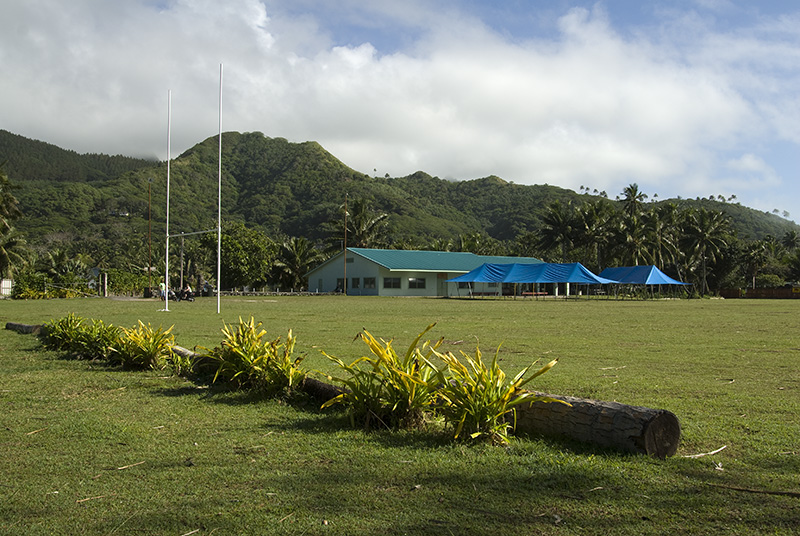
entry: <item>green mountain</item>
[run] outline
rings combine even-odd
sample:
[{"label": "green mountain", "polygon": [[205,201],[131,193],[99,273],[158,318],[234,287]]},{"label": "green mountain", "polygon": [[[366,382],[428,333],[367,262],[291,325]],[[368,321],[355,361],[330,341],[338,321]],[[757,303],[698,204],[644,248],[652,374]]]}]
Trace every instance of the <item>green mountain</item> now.
[{"label": "green mountain", "polygon": [[[522,232],[538,230],[545,208],[555,200],[577,204],[597,197],[547,185],[517,185],[495,176],[460,182],[445,181],[421,171],[402,178],[372,177],[348,167],[315,142],[291,143],[282,138],[269,138],[258,132],[222,134],[222,219],[242,221],[273,236],[301,236],[320,241],[327,235],[323,224],[340,214],[345,199],[368,199],[374,209],[388,213],[391,239],[423,243],[434,238],[454,238],[461,234],[484,232],[499,240],[510,240]],[[20,186],[16,194],[25,217],[16,224],[32,244],[99,241],[124,247],[139,247],[148,230],[148,211],[152,211],[152,236],[163,236],[166,219],[166,163],[124,157],[77,153],[0,130],[0,162],[6,161],[5,170],[12,182]],[[192,232],[216,228],[217,208],[218,138],[214,135],[183,153],[170,163],[170,234]],[[698,205],[727,212],[741,238],[755,239],[770,235],[779,237],[789,230],[800,230],[797,225],[775,215],[726,202],[704,199],[696,200],[661,200],[682,205]]]}]

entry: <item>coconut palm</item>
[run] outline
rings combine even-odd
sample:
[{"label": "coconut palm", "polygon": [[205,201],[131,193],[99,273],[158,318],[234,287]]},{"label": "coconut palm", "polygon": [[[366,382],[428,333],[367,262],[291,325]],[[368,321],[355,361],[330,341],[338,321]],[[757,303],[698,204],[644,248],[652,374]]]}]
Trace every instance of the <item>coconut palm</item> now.
[{"label": "coconut palm", "polygon": [[10,222],[22,216],[22,214],[18,207],[18,201],[12,193],[15,186],[11,184],[3,168],[5,163],[0,164],[0,228],[6,231],[10,231],[12,226]]},{"label": "coconut palm", "polygon": [[667,265],[676,264],[678,253],[678,234],[680,215],[677,207],[673,202],[658,206],[646,214],[646,223],[648,238],[650,245],[652,262],[662,271]]},{"label": "coconut palm", "polygon": [[626,213],[618,222],[616,234],[616,249],[617,255],[624,265],[651,264],[652,258],[648,236],[647,229],[642,217],[631,216]]},{"label": "coconut palm", "polygon": [[714,262],[728,244],[730,229],[730,220],[721,212],[701,208],[688,214],[681,243],[685,250],[700,264],[701,274],[701,291],[704,296],[707,291],[707,266],[709,261]]},{"label": "coconut palm", "polygon": [[29,257],[29,251],[26,246],[26,242],[15,229],[9,228],[0,230],[0,277],[8,278],[12,277],[13,273],[27,264]]},{"label": "coconut palm", "polygon": [[[346,243],[346,247],[372,248],[386,246],[388,214],[372,210],[367,200],[362,198],[353,201],[347,204],[346,214],[339,213],[325,225],[330,232],[329,242],[335,246]],[[344,213],[344,205],[341,208]],[[345,231],[345,220],[346,222],[346,234]]]},{"label": "coconut palm", "polygon": [[594,202],[583,203],[577,210],[575,221],[576,243],[584,248],[590,258],[583,259],[586,265],[594,265],[598,272],[605,267],[607,253],[610,248],[612,238],[617,220],[617,213],[608,201],[598,200]]},{"label": "coconut palm", "polygon": [[292,237],[283,241],[278,250],[277,256],[273,265],[273,276],[281,288],[301,290],[307,288],[307,283],[305,276],[314,266],[322,260],[323,254],[309,241],[303,237]]},{"label": "coconut palm", "polygon": [[648,196],[639,190],[638,184],[633,183],[623,189],[622,195],[624,196],[623,201],[623,210],[628,217],[638,216],[643,210],[643,205]]},{"label": "coconut palm", "polygon": [[575,231],[577,224],[575,213],[570,202],[563,206],[558,200],[549,205],[547,210],[542,218],[543,226],[539,238],[539,245],[542,250],[547,251],[551,251],[560,250],[560,262],[566,262],[568,249],[574,246],[575,240]]}]

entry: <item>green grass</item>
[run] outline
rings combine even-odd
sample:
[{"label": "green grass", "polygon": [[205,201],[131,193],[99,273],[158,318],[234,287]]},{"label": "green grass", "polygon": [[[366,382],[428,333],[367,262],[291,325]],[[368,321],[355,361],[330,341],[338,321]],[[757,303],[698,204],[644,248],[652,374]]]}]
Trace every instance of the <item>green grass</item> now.
[{"label": "green grass", "polygon": [[[545,534],[794,534],[800,522],[800,497],[738,491],[730,488],[800,492],[800,353],[798,301],[695,300],[658,302],[404,299],[311,296],[264,299],[227,298],[217,316],[215,299],[170,304],[170,313],[158,301],[74,300],[0,302],[0,322],[43,323],[71,312],[130,328],[137,321],[174,328],[177,345],[212,347],[220,342],[222,325],[251,317],[263,323],[271,339],[293,330],[298,339],[295,354],[308,353],[304,365],[313,370],[333,370],[320,349],[349,361],[367,352],[366,344],[353,338],[363,327],[403,348],[430,322],[438,322],[429,338],[445,337],[447,349],[473,351],[477,340],[486,355],[500,345],[501,366],[512,375],[537,358],[561,358],[557,366],[530,386],[540,391],[670,409],[679,417],[684,432],[677,456],[663,461],[547,439],[517,438],[508,449],[465,445],[436,430],[392,433],[352,430],[344,413],[317,411],[317,404],[288,404],[249,393],[226,392],[170,377],[166,371],[131,372],[83,361],[69,361],[41,349],[34,337],[0,329],[0,445],[0,534],[343,534]],[[713,450],[728,447],[715,455],[691,460],[680,456]]]}]

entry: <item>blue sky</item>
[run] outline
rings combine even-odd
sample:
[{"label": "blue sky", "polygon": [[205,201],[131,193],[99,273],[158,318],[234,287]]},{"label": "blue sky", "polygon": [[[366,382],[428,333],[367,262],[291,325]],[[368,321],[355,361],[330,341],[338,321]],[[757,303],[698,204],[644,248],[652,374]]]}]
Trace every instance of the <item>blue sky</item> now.
[{"label": "blue sky", "polygon": [[494,174],[519,184],[553,184],[578,191],[582,185],[615,196],[633,181],[652,197],[733,196],[747,206],[800,219],[800,3],[786,1],[698,0],[653,1],[609,0],[597,2],[557,0],[458,1],[318,0],[127,0],[121,3],[104,0],[12,0],[4,5],[4,31],[0,33],[0,57],[5,73],[0,79],[0,128],[78,151],[166,158],[167,90],[172,90],[172,156],[217,133],[219,64],[224,63],[223,130],[254,131],[295,141],[316,140],[349,166],[364,172],[402,176],[421,170],[443,178],[465,180]]}]

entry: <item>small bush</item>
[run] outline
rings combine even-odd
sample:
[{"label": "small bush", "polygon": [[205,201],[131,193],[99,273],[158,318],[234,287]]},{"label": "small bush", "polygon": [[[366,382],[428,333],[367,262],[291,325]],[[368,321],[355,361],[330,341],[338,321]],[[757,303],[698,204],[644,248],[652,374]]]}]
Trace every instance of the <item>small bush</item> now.
[{"label": "small bush", "polygon": [[429,409],[437,394],[436,370],[428,360],[442,340],[432,345],[427,341],[419,348],[419,342],[424,334],[436,325],[432,323],[413,341],[402,357],[395,352],[390,341],[379,341],[364,329],[359,336],[368,346],[372,355],[361,357],[349,365],[337,357],[324,354],[349,375],[343,378],[328,377],[346,386],[347,391],[325,403],[323,408],[338,403],[344,403],[349,409],[352,423],[363,420],[365,429],[372,427],[374,421],[390,428],[415,426],[422,423],[425,411]]},{"label": "small bush", "polygon": [[489,367],[483,362],[480,350],[476,348],[474,357],[461,352],[466,365],[451,353],[436,353],[438,357],[445,363],[446,367],[436,373],[440,387],[439,394],[445,402],[437,409],[444,417],[446,422],[454,427],[456,439],[463,433],[474,439],[488,439],[494,444],[504,444],[508,442],[508,434],[513,425],[508,422],[507,415],[513,413],[515,423],[515,406],[523,402],[543,401],[567,403],[555,399],[535,395],[531,392],[522,390],[522,387],[535,378],[546,372],[556,364],[558,360],[552,360],[529,377],[524,378],[532,365],[522,370],[509,382],[497,363],[499,347]]},{"label": "small bush", "polygon": [[305,356],[294,357],[293,352],[296,340],[290,329],[285,343],[281,343],[280,337],[270,341],[265,339],[266,331],[252,317],[246,322],[240,318],[238,326],[224,325],[222,332],[225,337],[220,346],[202,354],[199,361],[209,363],[215,370],[213,381],[221,380],[234,383],[240,386],[262,389],[274,394],[287,389],[291,390],[301,383],[307,374],[300,366]]},{"label": "small bush", "polygon": [[67,316],[60,319],[54,319],[44,324],[41,340],[45,348],[57,351],[73,352],[77,353],[82,348],[81,338],[84,328],[84,319],[70,312]]},{"label": "small bush", "polygon": [[145,326],[140,320],[137,327],[128,329],[122,327],[122,334],[118,346],[110,356],[113,363],[121,364],[124,368],[145,369],[160,369],[167,365],[173,356],[172,348],[174,344],[174,337],[171,333],[173,326],[164,331],[161,326],[154,330],[149,323]]},{"label": "small bush", "polygon": [[115,352],[119,345],[122,332],[120,328],[111,324],[107,324],[100,320],[92,320],[91,325],[83,324],[78,343],[81,346],[78,352],[84,359],[97,359],[108,360],[111,355]]}]

